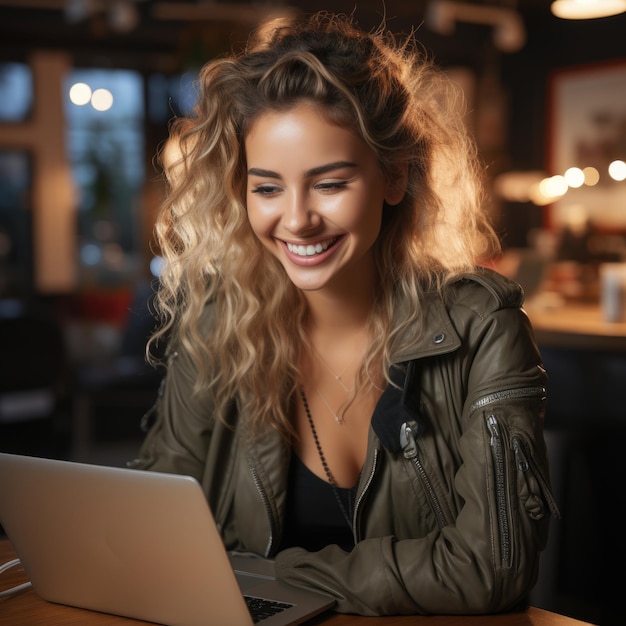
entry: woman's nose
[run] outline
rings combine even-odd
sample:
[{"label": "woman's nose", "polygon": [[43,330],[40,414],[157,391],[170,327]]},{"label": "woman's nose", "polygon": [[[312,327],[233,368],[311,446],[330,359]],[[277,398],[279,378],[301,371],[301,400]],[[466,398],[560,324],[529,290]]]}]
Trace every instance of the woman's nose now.
[{"label": "woman's nose", "polygon": [[284,226],[292,233],[297,233],[315,228],[320,224],[320,217],[313,207],[311,199],[305,193],[293,193],[286,201],[283,218]]}]

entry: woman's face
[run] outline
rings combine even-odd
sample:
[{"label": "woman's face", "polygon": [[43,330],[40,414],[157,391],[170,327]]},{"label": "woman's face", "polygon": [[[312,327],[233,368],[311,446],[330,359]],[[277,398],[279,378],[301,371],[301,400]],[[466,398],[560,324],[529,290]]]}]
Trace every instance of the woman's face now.
[{"label": "woman's face", "polygon": [[363,140],[351,131],[328,122],[313,105],[302,103],[285,112],[266,112],[255,120],[245,140],[247,167],[247,207],[250,224],[259,240],[281,263],[294,285],[305,291],[346,287],[353,283],[370,285],[373,278],[373,262],[372,247],[380,232],[384,199],[395,205],[401,198],[386,185],[374,153]]}]

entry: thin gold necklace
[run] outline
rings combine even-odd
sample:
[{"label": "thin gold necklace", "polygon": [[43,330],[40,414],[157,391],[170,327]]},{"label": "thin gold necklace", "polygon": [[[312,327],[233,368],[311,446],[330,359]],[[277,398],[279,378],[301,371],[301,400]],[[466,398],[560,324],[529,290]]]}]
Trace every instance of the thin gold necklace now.
[{"label": "thin gold necklace", "polygon": [[338,425],[343,425],[345,422],[345,418],[341,416],[337,412],[333,410],[330,404],[322,393],[322,392],[316,389],[316,391]]},{"label": "thin gold necklace", "polygon": [[350,388],[343,383],[342,378],[348,368],[347,368],[340,374],[336,374],[331,368],[315,345],[311,344],[314,352],[317,357],[319,361],[328,372],[332,375],[335,380],[341,387],[346,393],[351,393],[354,389],[354,385]]}]

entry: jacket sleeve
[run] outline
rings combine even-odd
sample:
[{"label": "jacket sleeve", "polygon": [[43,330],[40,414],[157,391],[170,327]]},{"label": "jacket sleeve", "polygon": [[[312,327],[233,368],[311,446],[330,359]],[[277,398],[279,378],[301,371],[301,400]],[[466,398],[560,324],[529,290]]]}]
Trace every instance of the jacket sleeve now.
[{"label": "jacket sleeve", "polygon": [[[332,545],[315,554],[295,547],[278,554],[276,561],[278,575],[291,584],[324,592],[336,597],[338,611],[371,615],[400,614],[488,614],[516,609],[525,601],[537,575],[539,553],[545,545],[551,508],[556,513],[550,494],[547,470],[547,455],[542,432],[546,379],[528,320],[520,307],[493,307],[489,310],[468,313],[468,303],[460,303],[449,312],[463,342],[460,351],[448,356],[447,383],[437,395],[460,394],[461,413],[457,439],[450,445],[458,458],[447,489],[440,489],[441,498],[447,500],[445,521],[410,539],[391,536],[364,538],[349,554]],[[442,410],[451,412],[455,398],[432,399],[436,414],[428,416],[432,424]],[[428,438],[425,434],[420,450],[428,454]],[[400,452],[389,463],[404,463]],[[446,482],[444,468],[439,482]],[[436,456],[436,446],[429,453]]]},{"label": "jacket sleeve", "polygon": [[182,349],[173,349],[168,356],[167,371],[158,394],[155,406],[156,419],[146,436],[140,449],[139,456],[133,463],[134,468],[171,473],[189,475],[201,482],[204,473],[208,448],[210,444],[214,412],[206,393],[196,393],[194,389],[196,369],[190,355]]}]

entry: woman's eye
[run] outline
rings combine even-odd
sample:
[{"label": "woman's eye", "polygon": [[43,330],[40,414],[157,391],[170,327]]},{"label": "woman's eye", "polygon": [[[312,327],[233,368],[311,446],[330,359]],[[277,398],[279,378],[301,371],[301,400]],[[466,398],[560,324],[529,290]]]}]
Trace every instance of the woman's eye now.
[{"label": "woman's eye", "polygon": [[276,193],[281,190],[278,186],[266,184],[264,185],[259,185],[252,189],[250,193],[261,195],[271,195]]},{"label": "woman's eye", "polygon": [[321,182],[315,185],[315,189],[322,191],[332,191],[342,189],[348,186],[348,181],[328,181],[326,182]]}]

